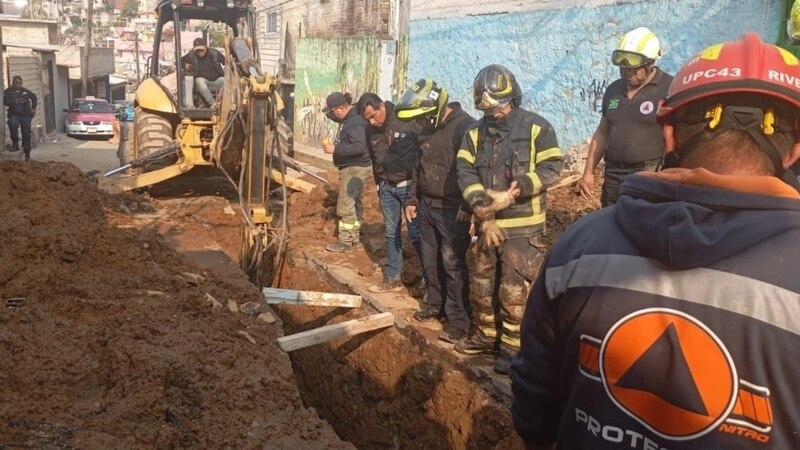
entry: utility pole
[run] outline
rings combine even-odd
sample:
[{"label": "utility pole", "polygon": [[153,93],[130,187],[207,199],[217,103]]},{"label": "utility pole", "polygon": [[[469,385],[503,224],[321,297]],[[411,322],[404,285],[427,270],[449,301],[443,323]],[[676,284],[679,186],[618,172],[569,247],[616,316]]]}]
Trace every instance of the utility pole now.
[{"label": "utility pole", "polygon": [[81,66],[82,96],[85,97],[88,95],[88,88],[89,86],[88,75],[90,60],[90,51],[92,39],[93,8],[94,0],[88,0],[87,20],[86,27],[86,35],[83,58]]},{"label": "utility pole", "polygon": [[140,67],[139,43],[139,30],[135,28],[135,52],[136,68],[137,86],[141,82]]}]

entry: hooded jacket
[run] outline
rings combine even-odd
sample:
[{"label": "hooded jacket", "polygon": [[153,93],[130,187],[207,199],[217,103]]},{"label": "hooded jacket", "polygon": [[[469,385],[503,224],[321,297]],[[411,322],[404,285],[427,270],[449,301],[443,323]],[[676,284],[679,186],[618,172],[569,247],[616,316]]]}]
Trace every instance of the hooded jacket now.
[{"label": "hooded jacket", "polygon": [[517,431],[528,443],[543,444],[557,441],[560,449],[782,449],[797,448],[800,441],[800,383],[800,277],[796,273],[800,264],[800,195],[774,177],[751,177],[744,181],[697,170],[678,169],[677,174],[634,174],[626,180],[618,203],[581,219],[566,232],[552,250],[531,292],[522,325],[522,348],[512,361],[513,419]]}]

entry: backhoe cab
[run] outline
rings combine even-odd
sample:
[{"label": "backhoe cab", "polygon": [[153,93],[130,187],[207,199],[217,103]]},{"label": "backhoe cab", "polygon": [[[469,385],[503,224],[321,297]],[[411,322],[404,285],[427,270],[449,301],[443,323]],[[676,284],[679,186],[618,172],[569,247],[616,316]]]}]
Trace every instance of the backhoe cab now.
[{"label": "backhoe cab", "polygon": [[[157,6],[158,19],[148,77],[136,89],[134,121],[122,137],[118,153],[122,167],[106,174],[100,184],[110,190],[125,191],[152,185],[187,172],[197,166],[212,166],[221,169],[239,191],[242,211],[246,221],[243,232],[245,245],[242,251],[242,266],[254,279],[259,277],[265,252],[272,247],[284,248],[285,224],[275,226],[268,206],[271,178],[286,177],[279,135],[286,136],[287,132],[276,133],[282,103],[277,93],[274,79],[263,74],[260,68],[256,36],[255,10],[250,0],[160,0]],[[181,62],[183,56],[194,51],[187,43],[182,47],[182,33],[189,21],[205,21],[224,24],[225,32],[223,47],[219,50],[224,57],[222,67],[223,87],[212,105],[196,101],[194,75]],[[173,70],[169,73],[159,72],[166,62]],[[281,188],[285,202],[285,189]]]}]

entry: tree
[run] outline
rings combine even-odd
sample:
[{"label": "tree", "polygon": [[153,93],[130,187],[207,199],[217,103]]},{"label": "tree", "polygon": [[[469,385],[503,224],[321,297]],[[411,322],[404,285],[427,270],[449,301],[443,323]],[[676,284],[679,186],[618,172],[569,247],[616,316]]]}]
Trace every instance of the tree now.
[{"label": "tree", "polygon": [[138,0],[126,0],[123,8],[121,11],[120,16],[128,18],[134,18],[138,16],[139,3]]}]

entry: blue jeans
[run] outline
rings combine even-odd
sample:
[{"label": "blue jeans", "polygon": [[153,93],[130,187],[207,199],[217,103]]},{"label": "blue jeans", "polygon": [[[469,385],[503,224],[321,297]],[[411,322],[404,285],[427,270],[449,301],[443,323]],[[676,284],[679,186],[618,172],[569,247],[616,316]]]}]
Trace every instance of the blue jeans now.
[{"label": "blue jeans", "polygon": [[[379,200],[382,214],[384,218],[387,264],[384,274],[386,278],[393,280],[399,280],[401,275],[403,262],[402,249],[402,237],[401,233],[402,215],[405,208],[409,189],[408,185],[399,187],[380,180],[379,185]],[[415,249],[421,263],[421,240],[419,218],[407,222],[409,238]],[[422,271],[424,277],[425,273],[424,265]]]},{"label": "blue jeans", "polygon": [[[225,80],[222,76],[213,81],[210,81],[201,77],[195,77],[195,85],[198,92],[209,105],[214,104],[214,95],[219,92],[219,90],[223,88]],[[212,93],[212,88],[214,88]]]}]

